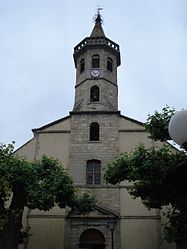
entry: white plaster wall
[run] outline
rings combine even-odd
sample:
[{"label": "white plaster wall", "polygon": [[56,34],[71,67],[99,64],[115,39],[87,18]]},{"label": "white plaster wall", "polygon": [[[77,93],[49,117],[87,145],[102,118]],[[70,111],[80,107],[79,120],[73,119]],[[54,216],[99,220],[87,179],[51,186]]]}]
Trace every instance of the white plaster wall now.
[{"label": "white plaster wall", "polygon": [[30,242],[28,246],[28,249],[62,249],[64,244],[64,235],[63,237],[64,231],[64,218],[53,217],[45,216],[47,217],[37,218],[30,218],[29,221],[31,228],[32,226],[31,233],[31,237]]},{"label": "white plaster wall", "polygon": [[34,138],[32,139],[25,144],[16,151],[15,154],[25,158],[29,160],[33,160],[35,156],[35,153],[36,139]]},{"label": "white plaster wall", "polygon": [[152,219],[137,219],[133,218],[135,219],[121,219],[121,248],[124,249],[158,249],[157,232],[157,227],[156,220]]},{"label": "white plaster wall", "polygon": [[37,157],[36,158],[38,159],[42,157],[42,155],[46,154],[48,156],[59,159],[63,163],[64,167],[68,167],[69,159],[69,133],[42,133],[38,135],[37,148],[37,154],[36,152]]}]

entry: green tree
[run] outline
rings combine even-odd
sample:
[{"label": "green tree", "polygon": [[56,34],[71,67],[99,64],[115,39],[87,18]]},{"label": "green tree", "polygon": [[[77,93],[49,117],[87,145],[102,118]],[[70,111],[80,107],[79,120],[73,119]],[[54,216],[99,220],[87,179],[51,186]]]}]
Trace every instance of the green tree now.
[{"label": "green tree", "polygon": [[171,118],[175,113],[175,109],[170,107],[167,104],[162,110],[162,112],[155,111],[153,115],[149,114],[146,122],[145,125],[146,130],[150,133],[150,138],[156,141],[158,140],[163,142],[164,141],[171,140],[168,130],[168,125]]},{"label": "green tree", "polygon": [[41,160],[33,161],[28,161],[13,154],[14,145],[7,145],[0,144],[0,249],[17,249],[20,242],[22,242],[26,233],[22,231],[22,219],[24,207],[27,207],[33,209],[37,208],[37,209],[46,211],[51,209],[56,205],[62,208],[68,206],[74,209],[78,209],[84,212],[89,212],[95,207],[95,198],[91,195],[85,193],[81,195],[74,188],[72,179],[59,161],[54,159],[43,156]]},{"label": "green tree", "polygon": [[[127,189],[134,198],[141,197],[142,201],[146,207],[162,209],[163,206],[168,206],[167,212],[164,214],[168,217],[168,222],[165,226],[165,238],[170,242],[176,242],[179,248],[186,248],[187,244],[187,205],[186,201],[187,191],[187,156],[185,152],[176,150],[166,143],[163,143],[163,145],[158,147],[153,147],[148,149],[142,144],[138,145],[131,153],[122,153],[119,158],[108,164],[104,176],[106,181],[112,184],[116,184],[124,180],[132,181],[134,186]],[[150,133],[151,138],[155,140],[165,141],[170,138],[168,134],[168,124],[169,120],[175,111],[167,106],[163,108],[162,113],[155,112],[153,115],[149,115],[145,127]]]}]

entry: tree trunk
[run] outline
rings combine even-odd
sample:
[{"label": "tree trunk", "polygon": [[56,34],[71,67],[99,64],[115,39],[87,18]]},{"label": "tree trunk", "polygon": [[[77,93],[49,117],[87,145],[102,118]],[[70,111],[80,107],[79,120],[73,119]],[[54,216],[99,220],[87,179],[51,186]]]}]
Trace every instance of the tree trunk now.
[{"label": "tree trunk", "polygon": [[18,247],[20,239],[22,224],[22,217],[23,211],[21,210],[19,210],[19,214],[15,215],[11,215],[11,216],[7,221],[6,225],[5,226],[0,237],[0,248],[3,249],[18,249]]},{"label": "tree trunk", "polygon": [[8,210],[8,216],[6,222],[0,235],[0,249],[18,249],[19,242],[21,237],[22,219],[23,212],[24,206],[24,193],[20,187],[19,186],[14,188],[11,202],[10,206]]}]

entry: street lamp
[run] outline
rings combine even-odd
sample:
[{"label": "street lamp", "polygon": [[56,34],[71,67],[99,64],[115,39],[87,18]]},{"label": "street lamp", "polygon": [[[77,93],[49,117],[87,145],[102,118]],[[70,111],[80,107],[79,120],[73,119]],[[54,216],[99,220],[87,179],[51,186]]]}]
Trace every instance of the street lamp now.
[{"label": "street lamp", "polygon": [[111,220],[107,222],[109,230],[111,231],[111,246],[112,244],[111,249],[114,249],[114,231],[116,228],[117,223],[116,222],[115,220],[111,219]]},{"label": "street lamp", "polygon": [[170,136],[173,140],[175,142],[180,145],[180,146],[186,150],[187,150],[187,110],[183,110],[175,113],[173,117],[171,119],[169,123],[169,132]]},{"label": "street lamp", "polygon": [[108,221],[108,227],[111,232],[111,249],[114,249],[114,231],[116,227],[116,221],[114,221],[113,219],[110,221]]},{"label": "street lamp", "polygon": [[[169,134],[173,141],[175,142],[187,151],[187,110],[183,110],[175,113],[173,117],[170,119],[169,126]],[[178,249],[187,249],[187,238],[183,238],[178,244]],[[184,195],[184,210],[187,210],[187,191]],[[185,161],[181,163],[177,166],[183,167],[187,167],[187,161]]]}]

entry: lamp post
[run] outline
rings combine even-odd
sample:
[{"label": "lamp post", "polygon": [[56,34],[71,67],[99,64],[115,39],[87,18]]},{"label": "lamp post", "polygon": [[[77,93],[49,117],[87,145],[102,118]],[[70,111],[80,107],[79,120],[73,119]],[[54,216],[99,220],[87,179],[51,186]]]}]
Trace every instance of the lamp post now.
[{"label": "lamp post", "polygon": [[112,220],[108,222],[108,227],[111,232],[111,249],[114,249],[114,231],[116,227],[116,220],[115,222],[112,218]]},{"label": "lamp post", "polygon": [[[183,110],[175,113],[173,117],[170,119],[169,126],[169,133],[172,140],[182,147],[187,153],[187,110]],[[177,249],[187,249],[187,238],[184,238],[177,243]],[[187,211],[187,190],[186,193],[184,197],[184,209],[186,213]],[[187,161],[183,161],[185,162],[180,163],[180,166],[187,167]]]},{"label": "lamp post", "polygon": [[175,142],[180,145],[180,146],[186,150],[187,150],[187,110],[183,110],[175,113],[173,117],[170,119],[169,126],[169,132],[170,136],[173,140]]}]

